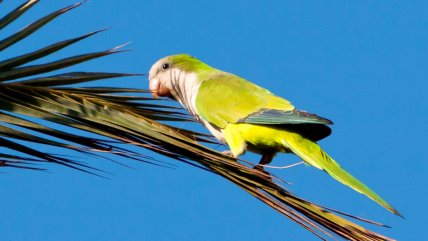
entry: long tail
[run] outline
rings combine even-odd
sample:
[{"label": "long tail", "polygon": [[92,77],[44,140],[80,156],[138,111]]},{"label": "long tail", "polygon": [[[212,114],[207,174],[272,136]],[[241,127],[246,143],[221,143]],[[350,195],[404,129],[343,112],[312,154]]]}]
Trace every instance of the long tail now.
[{"label": "long tail", "polygon": [[284,145],[301,158],[308,164],[325,171],[331,176],[340,182],[365,195],[393,213],[402,217],[402,215],[388,203],[377,194],[346,171],[324,151],[321,148],[318,144],[307,139],[298,134],[284,131],[284,139],[282,140]]}]

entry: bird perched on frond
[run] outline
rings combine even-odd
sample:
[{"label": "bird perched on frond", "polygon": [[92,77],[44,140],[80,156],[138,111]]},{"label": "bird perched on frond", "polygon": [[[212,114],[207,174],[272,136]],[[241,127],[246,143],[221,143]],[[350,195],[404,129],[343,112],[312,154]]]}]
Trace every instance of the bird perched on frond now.
[{"label": "bird perched on frond", "polygon": [[179,102],[219,140],[225,143],[229,146],[234,157],[238,157],[247,150],[263,155],[259,165],[269,164],[277,152],[293,153],[303,159],[305,163],[325,171],[331,176],[340,182],[365,195],[393,213],[400,215],[395,209],[378,195],[346,171],[324,151],[316,142],[331,134],[331,130],[327,125],[333,124],[330,120],[307,112],[297,110],[288,100],[275,95],[269,91],[238,76],[214,68],[187,54],[180,54],[161,58],[151,68],[149,74],[149,87],[154,97],[162,96],[171,97]]}]

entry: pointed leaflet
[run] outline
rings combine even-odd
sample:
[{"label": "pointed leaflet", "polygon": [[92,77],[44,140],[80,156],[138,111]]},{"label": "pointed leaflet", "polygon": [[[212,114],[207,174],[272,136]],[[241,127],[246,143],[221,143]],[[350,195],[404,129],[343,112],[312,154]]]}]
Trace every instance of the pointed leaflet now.
[{"label": "pointed leaflet", "polygon": [[77,42],[89,37],[95,34],[105,30],[106,29],[102,29],[97,31],[86,34],[82,36],[59,42],[56,43],[30,53],[23,54],[23,55],[0,61],[0,71],[3,72],[22,65],[33,61],[49,55],[58,51]]},{"label": "pointed leaflet", "polygon": [[[20,31],[7,38],[0,41],[0,51],[1,51],[9,47],[19,41],[27,37],[37,30],[57,17],[62,14],[72,9],[81,5],[83,3],[77,3],[75,4],[74,4],[54,12],[44,17],[29,25]],[[33,1],[28,1],[31,2]]]},{"label": "pointed leaflet", "polygon": [[16,83],[23,84],[31,86],[47,86],[51,87],[58,86],[69,85],[88,82],[103,79],[116,78],[121,77],[134,76],[138,76],[135,74],[113,73],[95,72],[70,72],[52,76],[36,78],[27,80],[20,81],[14,82]]},{"label": "pointed leaflet", "polygon": [[[2,29],[12,22],[16,19],[18,18],[34,5],[40,1],[37,0],[29,0],[16,8],[8,14],[2,18],[0,20],[0,30]],[[1,0],[0,2],[1,4]]]},{"label": "pointed leaflet", "polygon": [[23,67],[16,68],[8,71],[0,72],[0,82],[8,81],[16,79],[35,75],[52,71],[65,68],[74,65],[94,59],[121,52],[123,52],[116,49],[118,48],[113,48],[113,49],[105,51],[79,55],[63,59],[45,64],[35,65]]}]

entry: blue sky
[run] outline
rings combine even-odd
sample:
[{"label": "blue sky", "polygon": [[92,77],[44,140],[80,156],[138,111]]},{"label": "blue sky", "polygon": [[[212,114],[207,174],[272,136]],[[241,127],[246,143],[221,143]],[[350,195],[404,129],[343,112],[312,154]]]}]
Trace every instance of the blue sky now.
[{"label": "blue sky", "polygon": [[[102,50],[132,41],[126,48],[133,51],[81,65],[75,69],[145,73],[156,60],[169,54],[188,53],[218,68],[240,75],[288,99],[300,109],[316,113],[334,121],[333,134],[320,143],[341,165],[377,192],[402,213],[406,219],[395,216],[361,195],[332,180],[328,175],[311,167],[301,166],[274,172],[292,184],[288,188],[298,195],[320,204],[391,225],[391,229],[368,227],[399,240],[420,240],[428,220],[425,205],[428,201],[426,188],[428,167],[426,150],[428,127],[427,69],[428,57],[428,4],[424,1],[268,1],[174,1],[136,1],[94,0],[63,16],[20,45],[1,53],[2,58],[34,49],[56,41],[111,26],[109,30],[58,54],[57,57],[97,50]],[[130,169],[88,158],[87,162],[112,173],[110,181],[61,167],[49,166],[49,173],[5,169],[1,175],[0,240],[154,240],[318,240],[314,236],[233,185],[214,175],[180,163],[175,170],[128,162],[134,169]],[[19,21],[4,31],[1,37],[23,27],[36,18],[74,2],[69,0],[42,1]],[[141,77],[106,81],[101,84],[125,87],[147,88],[148,79]],[[296,157],[282,154],[275,158],[273,165],[286,165],[299,161]],[[5,1],[0,10],[2,15],[14,7],[17,1]],[[259,156],[247,154],[244,158],[255,162]],[[199,125],[182,126],[202,130]]]}]

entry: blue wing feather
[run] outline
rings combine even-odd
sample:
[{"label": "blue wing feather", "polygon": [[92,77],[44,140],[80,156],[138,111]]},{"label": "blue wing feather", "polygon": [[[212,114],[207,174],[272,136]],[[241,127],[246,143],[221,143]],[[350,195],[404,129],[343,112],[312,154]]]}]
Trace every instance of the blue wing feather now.
[{"label": "blue wing feather", "polygon": [[329,125],[334,123],[332,121],[314,114],[309,113],[304,111],[300,111],[295,109],[290,111],[286,111],[270,109],[261,109],[260,111],[253,113],[246,117],[239,120],[238,119],[238,123],[260,124],[267,125],[293,124],[322,124]]}]

